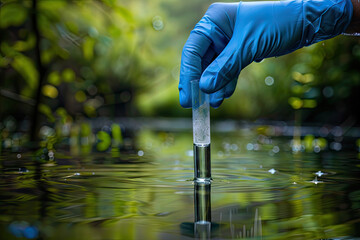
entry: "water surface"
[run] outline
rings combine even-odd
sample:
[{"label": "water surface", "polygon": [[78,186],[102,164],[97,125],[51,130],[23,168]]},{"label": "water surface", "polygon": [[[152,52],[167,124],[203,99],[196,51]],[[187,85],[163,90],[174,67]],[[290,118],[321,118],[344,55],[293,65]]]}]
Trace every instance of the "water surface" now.
[{"label": "water surface", "polygon": [[[289,145],[289,139],[275,139],[267,144],[260,144],[254,148],[253,140],[236,136],[219,137],[213,136],[212,151],[212,169],[213,181],[207,193],[211,206],[211,222],[210,230],[194,225],[194,211],[204,206],[198,203],[194,204],[194,195],[205,193],[194,190],[191,134],[147,133],[148,137],[143,136],[137,143],[137,149],[129,152],[98,152],[76,155],[67,150],[57,150],[52,161],[37,161],[33,153],[5,153],[1,156],[0,195],[0,229],[1,239],[185,239],[201,238],[210,239],[354,239],[360,236],[360,182],[358,177],[360,164],[356,150],[352,151],[335,151],[325,150],[318,153],[293,153]],[[188,144],[178,142],[189,140]]]}]

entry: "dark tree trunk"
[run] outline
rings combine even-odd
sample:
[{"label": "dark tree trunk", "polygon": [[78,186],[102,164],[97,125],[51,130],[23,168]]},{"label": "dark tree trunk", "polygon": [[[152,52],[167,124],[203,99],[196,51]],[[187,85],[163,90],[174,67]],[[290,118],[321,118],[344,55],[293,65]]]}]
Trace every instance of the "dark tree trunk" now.
[{"label": "dark tree trunk", "polygon": [[40,43],[41,40],[38,26],[37,11],[38,11],[37,6],[37,0],[33,0],[32,3],[31,19],[32,23],[32,30],[35,35],[36,40],[35,47],[35,64],[37,68],[38,72],[38,84],[34,99],[35,101],[35,105],[33,109],[31,122],[30,137],[30,142],[34,142],[38,140],[39,126],[39,106],[41,102],[41,90],[44,83],[45,75],[45,70],[41,60]]}]

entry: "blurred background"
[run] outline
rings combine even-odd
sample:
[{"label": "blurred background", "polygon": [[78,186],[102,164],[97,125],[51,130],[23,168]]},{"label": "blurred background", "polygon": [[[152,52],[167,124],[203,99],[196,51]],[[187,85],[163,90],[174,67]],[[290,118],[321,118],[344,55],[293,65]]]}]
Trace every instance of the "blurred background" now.
[{"label": "blurred background", "polygon": [[[214,0],[0,0],[0,239],[151,239],[192,239],[195,233],[193,224],[195,191],[193,183],[193,152],[191,110],[181,108],[178,98],[179,68],[182,48],[190,32]],[[260,225],[260,235],[268,239],[353,239],[360,236],[360,191],[359,187],[360,131],[360,38],[339,36],[287,55],[252,64],[241,72],[235,93],[217,109],[211,109],[212,163],[213,183],[211,200],[213,221],[222,228],[212,236],[226,239],[246,237],[245,230]]]},{"label": "blurred background", "polygon": [[[2,146],[6,148],[14,143],[14,137],[23,141],[44,139],[52,136],[57,138],[70,136],[72,131],[77,131],[78,123],[91,122],[90,127],[96,122],[100,127],[108,120],[117,122],[137,124],[133,119],[167,120],[169,126],[191,128],[191,123],[182,118],[191,118],[191,110],[181,108],[178,99],[178,84],[181,50],[191,30],[200,19],[213,1],[205,0],[190,1],[162,0],[132,0],[55,1],[43,0],[0,0],[0,126]],[[304,125],[326,127],[329,132],[334,125],[349,129],[359,125],[360,63],[360,40],[354,37],[339,36],[334,39],[319,43],[282,57],[267,59],[260,63],[253,63],[241,72],[235,94],[217,109],[212,109],[211,115],[214,121],[224,119],[237,121],[269,123],[278,122],[296,126]],[[173,118],[177,118],[177,124],[171,124]]]}]

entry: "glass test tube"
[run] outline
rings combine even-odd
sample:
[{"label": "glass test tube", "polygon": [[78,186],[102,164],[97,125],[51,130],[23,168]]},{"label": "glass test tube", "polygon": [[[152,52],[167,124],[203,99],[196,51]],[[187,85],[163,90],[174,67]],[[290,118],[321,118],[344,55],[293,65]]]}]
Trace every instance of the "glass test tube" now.
[{"label": "glass test tube", "polygon": [[210,150],[210,116],[209,95],[202,92],[199,87],[199,80],[191,81],[192,103],[193,138],[194,148],[194,180],[197,182],[205,182],[211,180]]}]

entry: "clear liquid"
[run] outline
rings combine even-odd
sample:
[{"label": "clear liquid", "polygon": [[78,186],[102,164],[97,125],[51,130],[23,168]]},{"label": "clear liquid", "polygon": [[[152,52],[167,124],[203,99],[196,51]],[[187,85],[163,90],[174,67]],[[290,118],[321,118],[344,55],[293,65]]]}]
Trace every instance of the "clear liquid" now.
[{"label": "clear liquid", "polygon": [[200,183],[210,183],[211,179],[211,165],[210,148],[210,144],[194,144],[194,181]]}]

